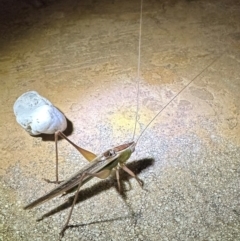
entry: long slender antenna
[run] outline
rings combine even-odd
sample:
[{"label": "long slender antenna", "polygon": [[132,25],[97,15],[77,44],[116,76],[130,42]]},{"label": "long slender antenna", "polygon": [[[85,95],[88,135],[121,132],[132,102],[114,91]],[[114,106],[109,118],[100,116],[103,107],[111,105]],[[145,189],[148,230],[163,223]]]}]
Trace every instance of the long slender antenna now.
[{"label": "long slender antenna", "polygon": [[155,116],[148,124],[144,129],[138,138],[136,142],[137,143],[140,138],[146,130],[154,120],[158,117],[160,113],[162,113],[163,110],[166,109],[167,106],[170,106],[168,105],[174,101],[172,100],[175,100],[189,85],[196,79],[207,69],[217,61],[223,54],[223,52],[220,56],[215,59],[208,65],[199,73],[185,86],[166,104]]},{"label": "long slender antenna", "polygon": [[136,127],[138,122],[139,103],[139,97],[140,75],[140,71],[141,55],[141,45],[142,29],[142,12],[143,4],[143,0],[141,0],[140,9],[140,14],[139,31],[139,37],[138,54],[138,60],[137,77],[137,105],[136,109],[135,124],[134,128],[133,137],[132,139],[134,139],[136,131]]}]

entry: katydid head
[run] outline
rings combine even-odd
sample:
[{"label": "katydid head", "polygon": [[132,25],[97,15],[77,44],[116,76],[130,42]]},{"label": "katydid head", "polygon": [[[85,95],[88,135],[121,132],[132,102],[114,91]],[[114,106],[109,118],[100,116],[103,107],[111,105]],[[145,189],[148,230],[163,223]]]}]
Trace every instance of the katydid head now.
[{"label": "katydid head", "polygon": [[117,152],[121,152],[129,148],[130,148],[132,152],[134,152],[136,144],[133,140],[132,142],[127,143],[117,146],[113,148],[113,151]]},{"label": "katydid head", "polygon": [[128,143],[127,143],[114,147],[112,150],[118,154],[118,160],[120,164],[122,164],[126,162],[130,157],[131,155],[135,150],[136,143],[133,141]]}]

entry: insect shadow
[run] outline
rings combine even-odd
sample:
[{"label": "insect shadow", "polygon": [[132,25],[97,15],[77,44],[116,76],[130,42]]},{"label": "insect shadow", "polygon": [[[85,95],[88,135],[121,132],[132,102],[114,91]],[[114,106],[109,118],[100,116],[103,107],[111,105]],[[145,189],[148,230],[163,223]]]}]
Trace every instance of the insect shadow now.
[{"label": "insect shadow", "polygon": [[[117,191],[119,192],[118,189],[117,181],[113,178],[109,178],[107,179],[99,182],[88,188],[86,188],[80,191],[78,195],[76,203],[79,203],[109,189],[114,186]],[[152,158],[144,158],[146,159],[137,160],[125,165],[130,169],[137,175],[154,164],[154,159]],[[70,197],[62,204],[46,213],[38,219],[36,221],[40,221],[46,218],[64,210],[72,206],[73,201],[75,196],[75,193],[74,195]],[[121,184],[123,188],[121,193],[118,193],[121,195],[124,200],[126,199],[126,192],[125,185],[124,181],[129,183],[130,188],[131,186],[129,180],[129,179],[133,177],[126,173],[122,170],[120,170]],[[106,222],[109,221],[114,221],[112,220],[106,220]],[[80,226],[86,225],[88,224],[84,224],[82,225],[77,225]]]}]

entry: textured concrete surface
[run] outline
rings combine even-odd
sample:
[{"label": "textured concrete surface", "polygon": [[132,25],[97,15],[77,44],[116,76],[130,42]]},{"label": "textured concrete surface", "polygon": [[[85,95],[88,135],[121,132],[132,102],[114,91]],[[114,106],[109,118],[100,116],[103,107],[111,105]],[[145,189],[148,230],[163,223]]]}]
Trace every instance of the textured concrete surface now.
[{"label": "textured concrete surface", "polygon": [[[185,1],[181,0],[157,1],[152,0],[143,2],[142,44],[141,49],[141,76],[139,92],[139,119],[136,137],[163,106],[188,83],[203,70],[202,74],[175,99],[155,120],[144,133],[128,165],[145,183],[143,191],[134,180],[122,172],[122,181],[125,191],[121,196],[117,191],[115,178],[103,180],[94,179],[83,187],[71,221],[72,227],[67,230],[63,240],[184,240],[240,240],[240,165],[240,13],[240,5],[238,0]],[[29,90],[35,90],[47,98],[66,114],[73,127],[68,134],[69,138],[86,149],[99,153],[115,145],[131,140],[136,116],[138,40],[140,1],[76,1],[45,1],[44,5],[38,8],[26,1],[0,0],[0,7],[0,120],[1,135],[0,190],[0,240],[56,240],[70,207],[63,207],[40,222],[36,222],[37,218],[65,202],[68,197],[58,197],[30,211],[25,211],[21,208],[55,186],[44,182],[43,178],[55,179],[55,158],[53,137],[31,137],[16,123],[12,107],[18,96]],[[87,163],[64,139],[59,142],[60,166],[60,177],[64,180]],[[214,60],[213,64],[205,69]]]}]

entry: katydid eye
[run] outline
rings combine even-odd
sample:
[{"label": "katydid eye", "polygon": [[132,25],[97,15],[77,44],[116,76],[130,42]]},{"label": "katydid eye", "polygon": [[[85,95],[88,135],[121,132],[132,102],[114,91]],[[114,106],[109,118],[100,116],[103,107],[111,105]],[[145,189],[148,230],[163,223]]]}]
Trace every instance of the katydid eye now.
[{"label": "katydid eye", "polygon": [[115,151],[113,150],[109,150],[108,156],[110,156],[110,157],[115,155]]},{"label": "katydid eye", "polygon": [[116,155],[116,152],[112,149],[111,149],[107,151],[103,154],[103,158],[104,157],[106,158],[111,157]]}]

